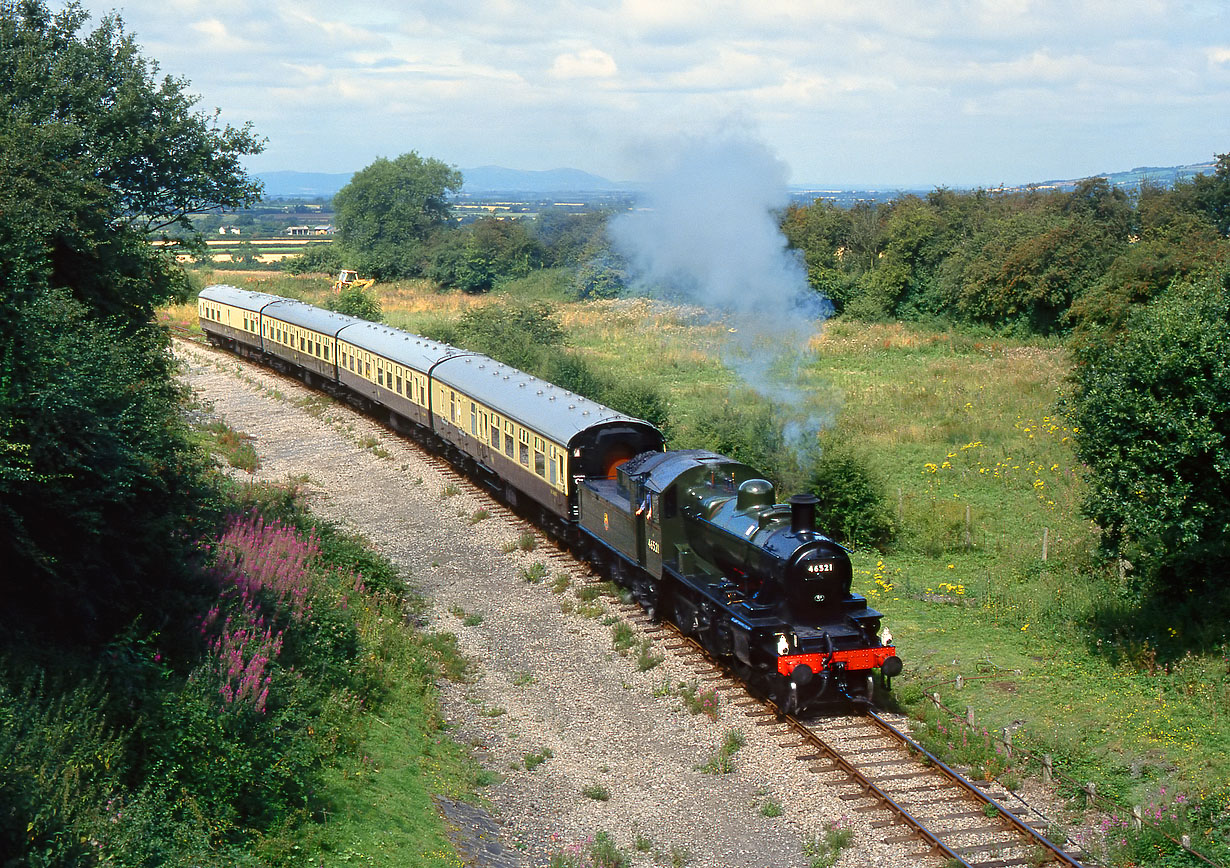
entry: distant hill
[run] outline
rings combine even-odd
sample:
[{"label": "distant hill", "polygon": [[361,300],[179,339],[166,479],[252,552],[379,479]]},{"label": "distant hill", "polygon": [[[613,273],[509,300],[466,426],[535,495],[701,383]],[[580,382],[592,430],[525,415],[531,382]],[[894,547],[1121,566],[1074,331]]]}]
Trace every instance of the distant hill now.
[{"label": "distant hill", "polygon": [[[461,169],[464,181],[463,192],[467,194],[516,193],[529,194],[630,191],[634,187],[576,169],[564,168],[542,171],[525,171],[493,166]],[[329,198],[348,183],[354,173],[335,174],[286,171],[255,173],[265,186],[265,199],[308,199],[320,197]]]},{"label": "distant hill", "polygon": [[[1138,167],[1125,171],[1096,174],[1087,177],[1104,177],[1112,186],[1132,190],[1138,188],[1145,180],[1164,187],[1168,187],[1180,180],[1189,180],[1199,174],[1214,174],[1217,162],[1210,160],[1203,163],[1166,167]],[[1041,189],[1055,189],[1069,191],[1086,178],[1076,179],[1055,179],[1009,189],[1024,189],[1031,186]]]},{"label": "distant hill", "polygon": [[[542,171],[526,171],[493,166],[461,169],[464,180],[463,194],[474,196],[498,194],[519,194],[618,193],[635,192],[637,186],[628,182],[616,182],[578,169],[564,168]],[[354,173],[318,173],[287,171],[256,173],[257,178],[265,183],[265,199],[309,199],[330,197],[347,184]],[[1166,186],[1202,173],[1211,174],[1215,171],[1215,161],[1168,167],[1140,167],[1090,177],[1106,177],[1113,186],[1135,189],[1145,180]],[[928,192],[896,189],[866,190],[833,189],[818,185],[799,185],[791,188],[795,201],[810,201],[815,198],[832,199],[844,204],[859,201],[881,201],[895,198],[903,192]],[[1002,188],[1007,191],[1029,188],[1071,190],[1084,178],[1051,180]]]}]

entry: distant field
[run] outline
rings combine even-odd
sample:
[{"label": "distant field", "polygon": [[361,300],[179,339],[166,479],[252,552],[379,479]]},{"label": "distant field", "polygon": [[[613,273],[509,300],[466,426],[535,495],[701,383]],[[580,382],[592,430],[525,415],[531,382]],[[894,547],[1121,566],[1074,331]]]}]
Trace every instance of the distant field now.
[{"label": "distant field", "polygon": [[[328,236],[307,236],[288,238],[277,238],[261,239],[230,236],[224,239],[206,239],[206,244],[215,263],[230,263],[242,243],[250,243],[260,263],[276,263],[285,258],[301,254],[308,245],[332,243],[334,239]],[[190,261],[192,257],[186,254],[179,254],[177,260],[183,262]]]}]

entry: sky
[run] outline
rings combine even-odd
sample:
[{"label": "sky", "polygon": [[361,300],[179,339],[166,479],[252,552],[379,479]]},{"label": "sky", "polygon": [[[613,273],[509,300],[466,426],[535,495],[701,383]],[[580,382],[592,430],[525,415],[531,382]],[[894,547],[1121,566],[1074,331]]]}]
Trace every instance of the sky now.
[{"label": "sky", "polygon": [[204,110],[221,109],[225,122],[250,122],[268,141],[265,152],[246,161],[249,171],[350,172],[412,150],[460,168],[493,165],[530,171],[572,167],[624,182],[644,179],[673,139],[736,133],[760,142],[785,165],[790,184],[826,187],[922,188],[992,186],[1203,162],[1230,150],[1230,4],[1223,0],[620,0],[590,3],[565,0],[360,0],[82,0],[94,18],[115,10],[161,72],[188,79]]}]

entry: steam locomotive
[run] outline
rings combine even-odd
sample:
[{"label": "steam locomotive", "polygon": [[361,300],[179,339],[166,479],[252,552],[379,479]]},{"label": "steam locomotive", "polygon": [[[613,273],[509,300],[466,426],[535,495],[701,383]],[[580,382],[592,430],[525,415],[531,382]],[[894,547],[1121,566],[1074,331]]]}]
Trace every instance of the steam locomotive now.
[{"label": "steam locomotive", "polygon": [[884,688],[903,668],[889,633],[880,629],[882,616],[852,591],[852,567],[847,551],[815,529],[815,496],[795,495],[788,504],[777,503],[773,486],[752,468],[719,454],[700,450],[666,451],[658,429],[476,353],[274,295],[219,285],[205,287],[197,300],[201,326],[209,342],[302,378],[307,384],[329,389],[403,430],[428,441],[507,502],[531,511],[557,536],[620,583],[654,617],[667,617],[752,686],[792,713],[828,706],[871,703],[878,671]]}]

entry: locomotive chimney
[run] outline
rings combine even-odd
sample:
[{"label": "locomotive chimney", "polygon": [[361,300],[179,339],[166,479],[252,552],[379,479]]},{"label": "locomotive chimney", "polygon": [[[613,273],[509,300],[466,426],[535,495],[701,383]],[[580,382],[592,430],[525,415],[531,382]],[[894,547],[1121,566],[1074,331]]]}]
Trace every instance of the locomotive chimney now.
[{"label": "locomotive chimney", "polygon": [[795,535],[805,531],[815,531],[816,509],[819,500],[814,494],[796,494],[791,497],[789,502],[791,509],[791,530]]}]

